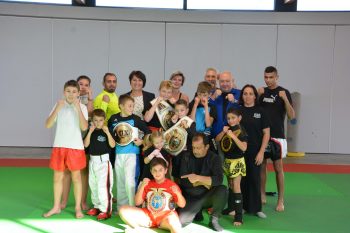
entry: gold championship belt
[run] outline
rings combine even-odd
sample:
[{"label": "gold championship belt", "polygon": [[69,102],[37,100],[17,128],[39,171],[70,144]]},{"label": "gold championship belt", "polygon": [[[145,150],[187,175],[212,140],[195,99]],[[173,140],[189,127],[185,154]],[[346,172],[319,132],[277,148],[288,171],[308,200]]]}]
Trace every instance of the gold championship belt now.
[{"label": "gold championship belt", "polygon": [[[225,134],[222,139],[220,144],[221,146],[222,151],[225,152],[229,152],[229,151],[234,149],[237,145],[236,144],[231,137],[226,134]],[[238,129],[232,132],[238,137],[240,135],[241,131],[240,127],[239,129]]]},{"label": "gold championship belt", "polygon": [[146,197],[147,205],[147,209],[153,213],[153,214],[168,210],[174,210],[175,208],[175,203],[171,194],[167,192],[165,188],[151,188],[152,191],[147,193]]},{"label": "gold championship belt", "polygon": [[125,122],[121,122],[116,125],[113,130],[116,136],[116,143],[121,146],[125,146],[131,143],[134,139],[138,138],[138,129]]},{"label": "gold championship belt", "polygon": [[[156,109],[156,113],[159,120],[163,129],[166,130],[170,128],[172,124],[171,118],[175,113],[174,109],[168,102],[163,100],[158,105]],[[156,101],[156,99],[155,99],[150,102],[153,106]]]},{"label": "gold championship belt", "polygon": [[164,147],[167,152],[174,156],[178,155],[186,146],[188,133],[184,127],[185,124],[188,127],[190,127],[193,121],[192,119],[186,116],[186,117],[181,118],[178,122],[164,133],[165,141],[165,145]]}]

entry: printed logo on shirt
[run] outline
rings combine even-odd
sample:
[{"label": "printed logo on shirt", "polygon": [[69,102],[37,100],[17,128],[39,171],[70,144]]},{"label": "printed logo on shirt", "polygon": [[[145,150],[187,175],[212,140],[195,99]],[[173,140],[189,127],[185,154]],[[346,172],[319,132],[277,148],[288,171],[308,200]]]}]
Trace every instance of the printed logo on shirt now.
[{"label": "printed logo on shirt", "polygon": [[106,137],[100,135],[100,136],[97,137],[97,140],[100,142],[105,142],[106,141]]},{"label": "printed logo on shirt", "polygon": [[276,96],[272,95],[269,97],[265,97],[263,98],[263,102],[270,103],[275,103],[276,101],[276,99],[278,95],[274,95]]},{"label": "printed logo on shirt", "polygon": [[261,114],[259,113],[254,113],[253,117],[259,119],[261,118]]}]

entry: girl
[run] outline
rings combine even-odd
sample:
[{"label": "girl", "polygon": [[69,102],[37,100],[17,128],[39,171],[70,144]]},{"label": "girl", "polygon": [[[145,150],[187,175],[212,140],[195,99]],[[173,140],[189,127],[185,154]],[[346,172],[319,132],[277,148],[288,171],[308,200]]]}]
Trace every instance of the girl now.
[{"label": "girl", "polygon": [[229,212],[235,210],[235,218],[233,224],[236,226],[240,226],[242,223],[242,207],[243,207],[241,191],[240,187],[241,177],[246,175],[246,167],[244,157],[244,153],[247,148],[247,135],[243,127],[239,124],[242,118],[241,112],[238,110],[230,108],[227,113],[227,121],[228,125],[224,126],[223,131],[216,136],[216,140],[220,142],[220,146],[225,158],[224,163],[224,171],[226,176],[228,180],[229,186],[233,193],[233,200],[229,198],[228,202],[228,206]]},{"label": "girl", "polygon": [[[186,201],[181,192],[180,188],[173,182],[165,177],[167,170],[167,162],[162,158],[154,158],[150,163],[151,172],[154,178],[153,180],[146,178],[144,178],[140,185],[135,197],[135,205],[141,205],[146,202],[146,208],[139,208],[131,206],[124,206],[120,208],[119,215],[123,221],[133,228],[148,227],[157,227],[168,230],[172,233],[176,233],[181,232],[181,224],[178,216],[175,210],[175,203],[181,208],[185,207]],[[137,232],[142,232],[142,229],[134,231]]]}]

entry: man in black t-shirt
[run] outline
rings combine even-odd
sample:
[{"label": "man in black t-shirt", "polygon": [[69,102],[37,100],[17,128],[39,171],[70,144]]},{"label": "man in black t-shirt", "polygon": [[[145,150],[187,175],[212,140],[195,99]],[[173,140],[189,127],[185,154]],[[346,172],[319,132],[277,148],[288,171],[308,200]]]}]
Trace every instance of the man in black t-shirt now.
[{"label": "man in black t-shirt", "polygon": [[182,155],[180,163],[180,186],[183,194],[188,204],[185,207],[178,210],[180,221],[184,226],[191,223],[194,219],[196,214],[204,209],[211,207],[213,208],[209,223],[209,227],[216,231],[222,231],[223,229],[219,224],[218,220],[226,203],[227,197],[227,192],[226,187],[222,184],[223,180],[223,172],[222,163],[219,157],[213,152],[209,150],[209,142],[206,136],[202,133],[196,133],[192,140],[192,150]]},{"label": "man in black t-shirt", "polygon": [[276,209],[276,211],[284,211],[284,175],[283,171],[282,158],[286,157],[287,151],[287,145],[284,128],[284,124],[286,113],[289,119],[295,118],[295,113],[292,104],[291,96],[288,90],[278,85],[277,82],[279,77],[277,69],[273,66],[265,67],[264,78],[267,87],[259,89],[259,103],[264,109],[270,121],[270,130],[271,138],[268,146],[265,152],[265,158],[261,168],[261,190],[262,204],[266,203],[266,193],[265,189],[266,183],[266,159],[270,158],[273,162],[274,169],[276,174],[276,179],[278,191],[278,199]]}]

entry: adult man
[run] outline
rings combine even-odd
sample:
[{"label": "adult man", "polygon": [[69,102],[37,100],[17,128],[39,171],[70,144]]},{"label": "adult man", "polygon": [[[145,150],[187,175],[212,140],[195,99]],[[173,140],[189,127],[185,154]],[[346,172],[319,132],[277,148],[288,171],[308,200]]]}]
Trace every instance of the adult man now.
[{"label": "adult man", "polygon": [[115,92],[117,85],[117,79],[115,74],[111,73],[106,73],[103,78],[103,82],[104,90],[95,98],[94,103],[94,109],[101,109],[105,111],[106,115],[105,125],[107,123],[109,119],[112,115],[120,112],[118,100],[118,97]]},{"label": "adult man", "polygon": [[212,136],[215,137],[221,132],[223,128],[227,123],[226,117],[226,113],[229,108],[235,108],[235,109],[239,108],[238,101],[238,100],[240,96],[240,90],[233,88],[234,86],[234,79],[230,71],[225,71],[219,74],[219,84],[221,92],[221,95],[217,96],[215,100],[211,100],[214,105],[216,106],[217,110],[217,118],[213,125]]},{"label": "adult man", "polygon": [[266,194],[265,190],[266,180],[266,159],[269,158],[273,161],[274,170],[275,170],[278,193],[278,199],[276,207],[276,211],[284,211],[284,175],[283,171],[282,158],[286,156],[287,152],[287,143],[285,138],[284,125],[285,116],[287,115],[289,119],[295,118],[295,112],[292,106],[292,100],[288,90],[278,85],[277,82],[279,77],[277,69],[272,66],[265,67],[264,75],[264,79],[267,87],[263,88],[259,88],[259,102],[264,109],[270,120],[271,139],[268,147],[265,153],[265,158],[261,168],[261,190],[262,204],[266,203]]},{"label": "adult man", "polygon": [[192,150],[182,155],[180,163],[180,186],[187,203],[189,203],[183,209],[179,209],[180,222],[185,226],[193,221],[197,213],[204,209],[211,207],[213,208],[209,223],[209,227],[216,231],[221,231],[223,230],[218,221],[222,211],[226,203],[227,193],[226,187],[222,185],[223,177],[223,172],[221,160],[216,154],[209,150],[209,141],[203,133],[196,133],[192,139]]}]

